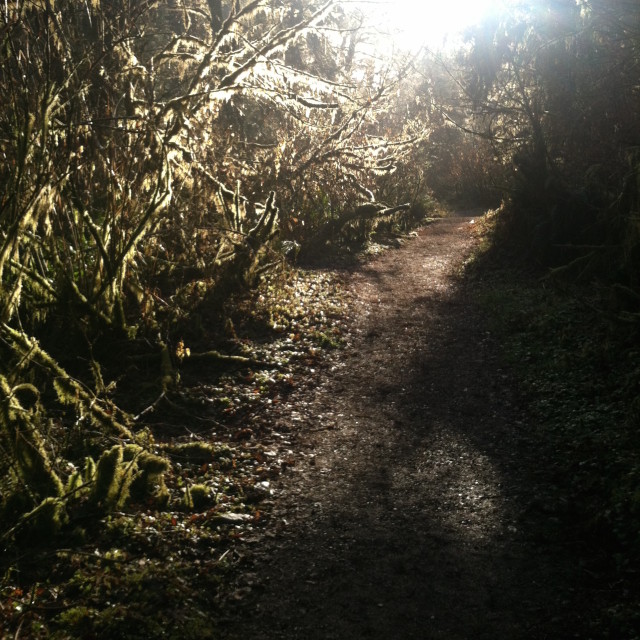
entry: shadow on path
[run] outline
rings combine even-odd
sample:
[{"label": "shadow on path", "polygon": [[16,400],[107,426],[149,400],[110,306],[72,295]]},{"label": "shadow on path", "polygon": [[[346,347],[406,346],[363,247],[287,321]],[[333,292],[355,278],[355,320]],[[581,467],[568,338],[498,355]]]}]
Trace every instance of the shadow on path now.
[{"label": "shadow on path", "polygon": [[501,368],[493,342],[472,302],[468,287],[456,274],[473,247],[471,218],[456,217],[433,224],[402,249],[386,253],[349,277],[354,299],[353,340],[318,387],[301,390],[291,398],[289,410],[324,428],[311,434],[302,427],[296,436],[302,462],[280,484],[268,536],[248,545],[237,581],[237,602],[225,602],[222,638],[341,639],[561,638],[582,637],[580,574],[567,544],[530,506],[535,503],[534,488],[546,470],[529,438],[527,414],[516,403],[507,372]]}]

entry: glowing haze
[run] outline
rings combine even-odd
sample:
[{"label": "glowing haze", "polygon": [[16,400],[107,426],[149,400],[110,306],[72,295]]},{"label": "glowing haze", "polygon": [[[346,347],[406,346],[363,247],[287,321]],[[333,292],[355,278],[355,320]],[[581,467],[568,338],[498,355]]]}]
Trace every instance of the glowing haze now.
[{"label": "glowing haze", "polygon": [[488,14],[498,12],[504,9],[509,0],[404,0],[378,1],[362,3],[362,11],[370,16],[373,21],[379,21],[383,30],[392,32],[394,41],[399,45],[409,49],[415,49],[424,46],[434,49],[446,48],[454,44],[460,32],[478,21]]}]

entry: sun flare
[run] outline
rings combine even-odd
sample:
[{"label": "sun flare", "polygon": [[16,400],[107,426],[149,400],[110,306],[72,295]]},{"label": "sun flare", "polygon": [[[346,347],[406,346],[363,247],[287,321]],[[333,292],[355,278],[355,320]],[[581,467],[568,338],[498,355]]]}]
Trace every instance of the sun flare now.
[{"label": "sun flare", "polygon": [[477,22],[490,13],[498,12],[504,9],[509,0],[382,0],[368,5],[381,21],[384,31],[392,35],[395,42],[404,48],[417,49],[423,46],[436,49],[448,48],[463,30]]}]

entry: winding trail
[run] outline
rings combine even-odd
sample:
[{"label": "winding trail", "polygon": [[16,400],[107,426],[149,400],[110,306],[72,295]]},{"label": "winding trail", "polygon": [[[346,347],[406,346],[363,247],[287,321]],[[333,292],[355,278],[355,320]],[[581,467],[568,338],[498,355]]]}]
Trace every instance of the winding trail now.
[{"label": "winding trail", "polygon": [[292,437],[301,462],[279,480],[268,533],[246,543],[235,581],[235,597],[224,603],[220,636],[225,639],[496,639],[580,637],[582,594],[576,587],[582,577],[566,546],[536,507],[535,487],[544,480],[545,469],[531,436],[526,411],[519,407],[507,371],[501,366],[495,345],[464,281],[458,275],[475,242],[471,218],[455,215],[424,228],[401,248],[387,252],[345,277],[354,303],[350,344],[321,375],[318,386],[304,385],[291,396],[276,418],[281,425],[299,424]]}]

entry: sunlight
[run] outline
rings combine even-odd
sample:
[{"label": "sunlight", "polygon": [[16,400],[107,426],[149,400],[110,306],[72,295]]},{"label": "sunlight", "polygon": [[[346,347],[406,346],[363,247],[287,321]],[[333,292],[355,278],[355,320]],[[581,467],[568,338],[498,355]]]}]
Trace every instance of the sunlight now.
[{"label": "sunlight", "polygon": [[500,12],[507,6],[509,0],[380,0],[366,3],[362,11],[384,26],[384,33],[390,35],[395,43],[405,49],[416,50],[422,47],[433,49],[446,49],[455,45],[462,31],[492,13]]}]

